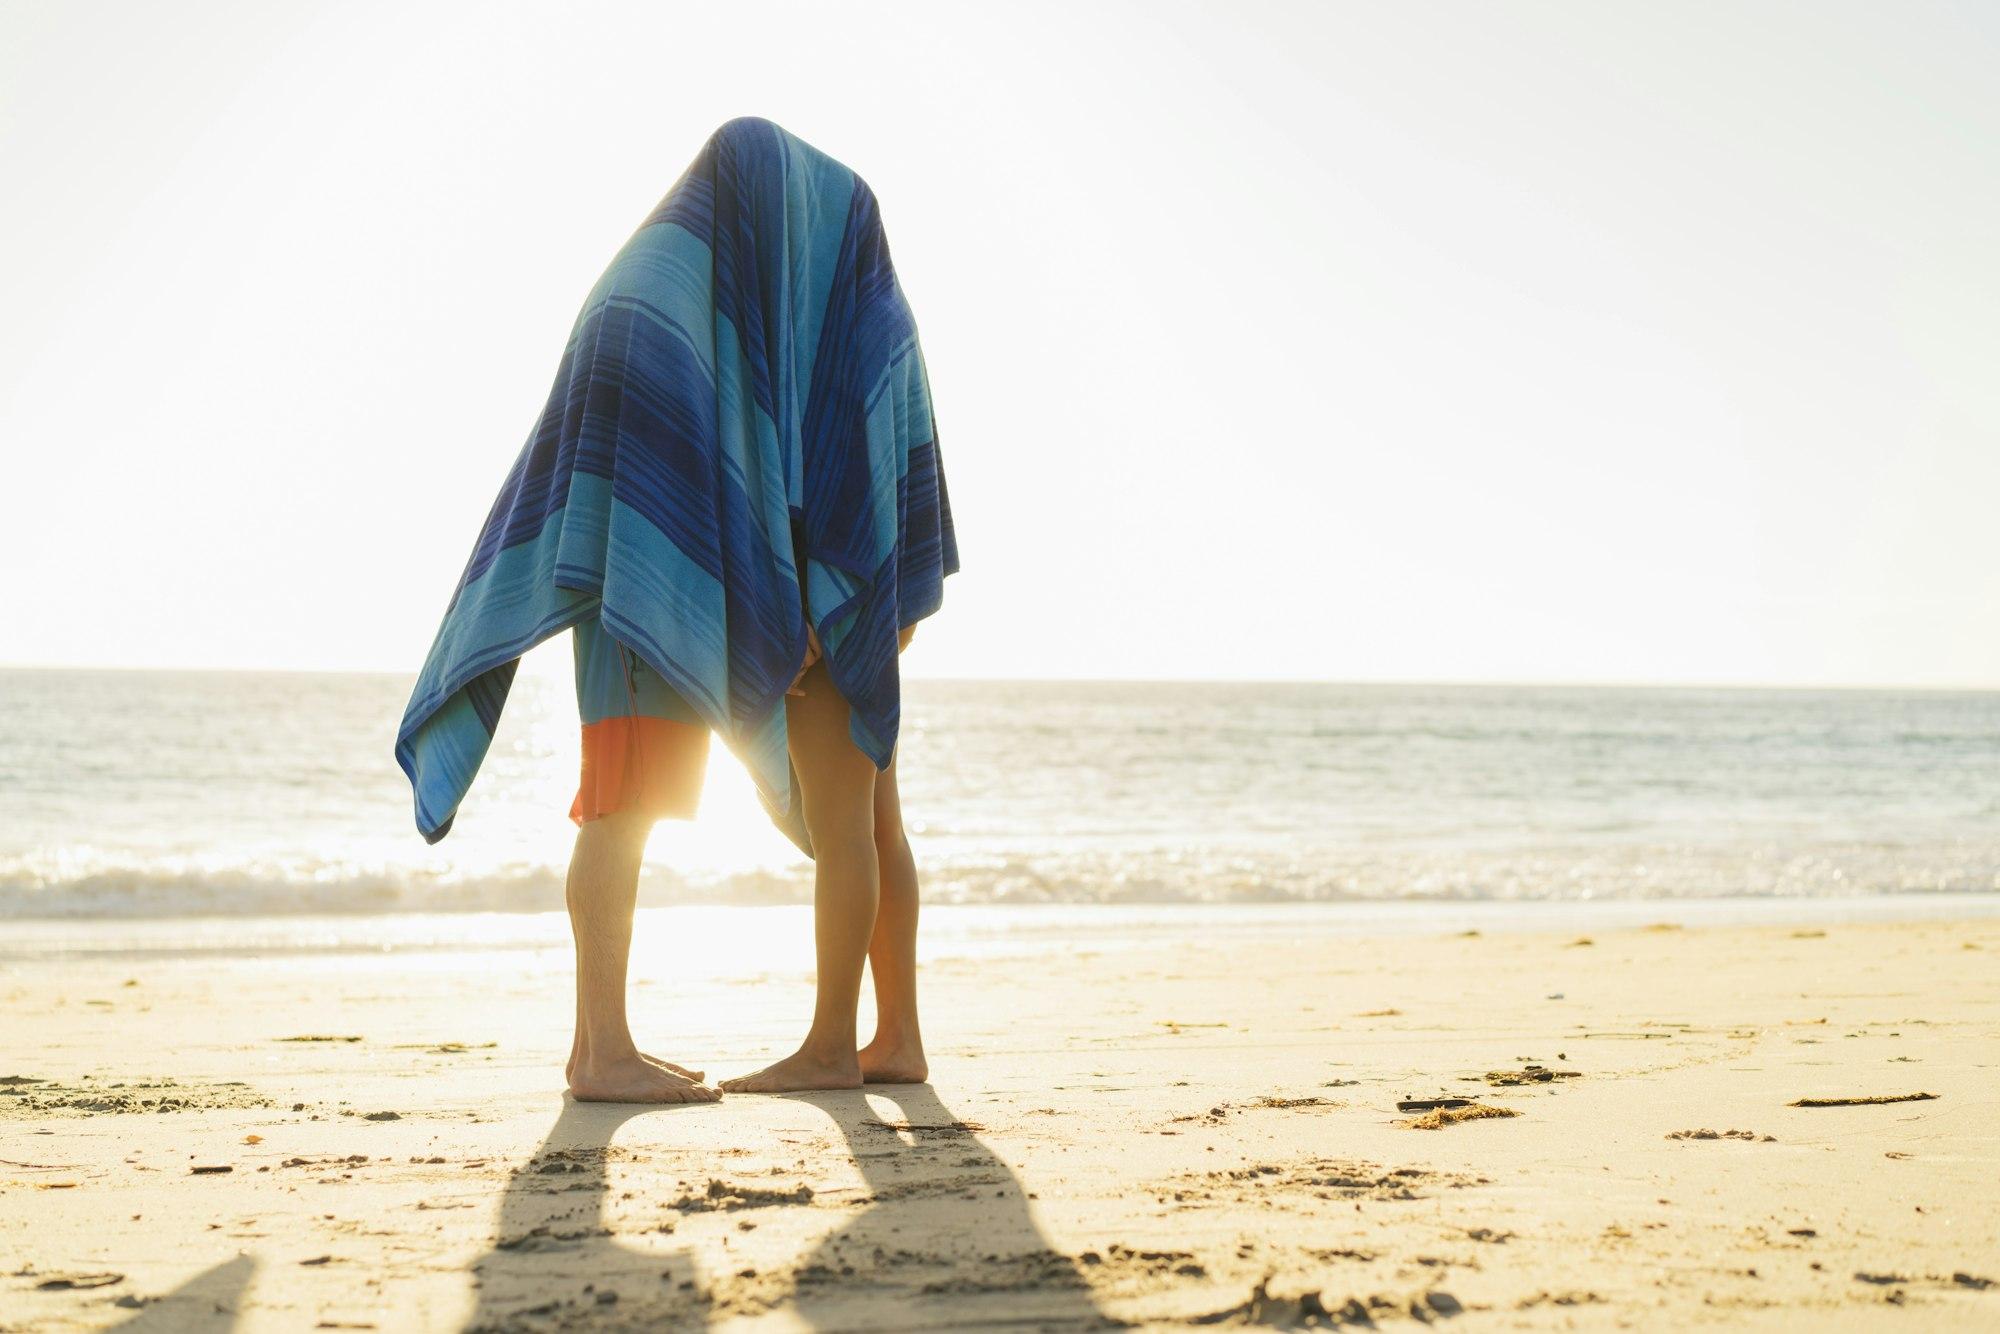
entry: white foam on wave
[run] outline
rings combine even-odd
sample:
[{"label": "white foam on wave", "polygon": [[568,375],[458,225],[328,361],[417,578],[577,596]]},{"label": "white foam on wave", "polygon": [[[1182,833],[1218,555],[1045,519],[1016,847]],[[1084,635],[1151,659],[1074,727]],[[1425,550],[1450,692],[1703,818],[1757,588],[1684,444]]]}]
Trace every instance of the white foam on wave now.
[{"label": "white foam on wave", "polygon": [[[1839,844],[1804,847],[1574,847],[1475,853],[1452,851],[1297,852],[1226,850],[942,858],[923,861],[924,896],[929,902],[960,904],[1217,904],[1365,902],[1556,902],[1665,900],[1699,898],[1819,898],[1877,894],[2000,893],[2000,846],[1889,847]],[[565,867],[525,863],[465,871],[422,865],[319,863],[247,859],[236,863],[152,861],[53,867],[20,859],[0,865],[0,920],[549,911],[563,907]],[[705,873],[652,863],[642,872],[640,901],[648,906],[688,903],[728,905],[803,904],[812,899],[812,867],[803,861],[794,866]]]}]

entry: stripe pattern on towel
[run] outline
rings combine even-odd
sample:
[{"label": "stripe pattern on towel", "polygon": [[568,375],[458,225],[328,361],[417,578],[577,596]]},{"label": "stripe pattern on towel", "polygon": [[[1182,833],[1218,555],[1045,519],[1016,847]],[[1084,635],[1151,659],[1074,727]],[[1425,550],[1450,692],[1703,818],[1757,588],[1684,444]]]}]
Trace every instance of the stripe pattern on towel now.
[{"label": "stripe pattern on towel", "polygon": [[592,614],[686,698],[747,766],[768,814],[809,854],[786,748],[784,693],[804,657],[809,615],[834,683],[851,706],[851,737],[879,768],[888,766],[900,725],[897,632],[938,609],[958,556],[924,361],[912,312],[896,280],[875,195],[855,172],[769,120],[747,116],[724,123],[605,270],[578,313],[543,413],[502,484],[453,593],[400,725],[394,751],[413,788],[417,828],[432,844],[446,836],[488,750],[522,653]]}]

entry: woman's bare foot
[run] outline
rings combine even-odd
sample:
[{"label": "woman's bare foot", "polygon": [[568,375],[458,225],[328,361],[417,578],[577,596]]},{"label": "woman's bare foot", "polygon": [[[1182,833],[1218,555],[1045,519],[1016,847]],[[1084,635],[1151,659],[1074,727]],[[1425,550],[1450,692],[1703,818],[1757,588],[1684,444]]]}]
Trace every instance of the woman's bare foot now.
[{"label": "woman's bare foot", "polygon": [[727,1092],[748,1093],[776,1093],[796,1091],[858,1088],[863,1084],[863,1074],[857,1057],[852,1051],[843,1056],[823,1057],[803,1050],[749,1075],[721,1081],[719,1087]]},{"label": "woman's bare foot", "polygon": [[921,1084],[927,1081],[928,1068],[920,1039],[888,1040],[879,1035],[858,1053],[858,1060],[865,1082],[883,1084]]},{"label": "woman's bare foot", "polygon": [[570,1093],[578,1101],[664,1104],[714,1102],[720,1098],[719,1092],[636,1053],[600,1060],[585,1059],[574,1063],[567,1074]]}]

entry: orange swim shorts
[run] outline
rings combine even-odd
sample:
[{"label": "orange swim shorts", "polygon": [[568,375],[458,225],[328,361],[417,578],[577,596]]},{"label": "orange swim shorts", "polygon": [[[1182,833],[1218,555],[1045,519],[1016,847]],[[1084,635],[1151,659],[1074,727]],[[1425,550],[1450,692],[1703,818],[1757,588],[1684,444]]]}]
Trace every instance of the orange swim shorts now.
[{"label": "orange swim shorts", "polygon": [[709,756],[710,730],[692,706],[637,655],[607,632],[595,616],[574,626],[573,641],[577,703],[582,727],[581,781],[569,817],[579,825],[604,815],[636,808],[660,818],[693,819],[697,813]]},{"label": "orange swim shorts", "polygon": [[[577,824],[635,807],[657,818],[693,819],[697,814],[710,752],[710,730],[694,708],[638,656],[605,630],[594,615],[573,627],[576,697],[582,728],[581,776],[569,817]],[[911,624],[899,636],[898,652],[907,646],[916,630]]]}]

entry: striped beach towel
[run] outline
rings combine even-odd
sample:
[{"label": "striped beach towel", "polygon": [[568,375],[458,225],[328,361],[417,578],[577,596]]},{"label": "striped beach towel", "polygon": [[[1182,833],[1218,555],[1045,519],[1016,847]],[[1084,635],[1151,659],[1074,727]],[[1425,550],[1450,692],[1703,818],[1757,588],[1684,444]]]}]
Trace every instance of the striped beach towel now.
[{"label": "striped beach towel", "polygon": [[604,271],[577,316],[543,413],[502,486],[449,603],[398,730],[394,753],[413,786],[417,827],[431,844],[444,838],[488,750],[522,653],[593,614],[685,698],[749,769],[767,813],[807,851],[786,744],[784,694],[805,656],[809,615],[834,683],[851,706],[853,742],[881,768],[889,764],[899,727],[898,631],[937,610],[958,557],[916,323],[896,279],[874,193],[852,170],[769,120],[749,116],[725,122]]}]

